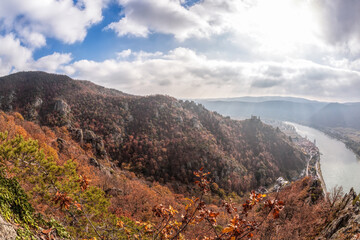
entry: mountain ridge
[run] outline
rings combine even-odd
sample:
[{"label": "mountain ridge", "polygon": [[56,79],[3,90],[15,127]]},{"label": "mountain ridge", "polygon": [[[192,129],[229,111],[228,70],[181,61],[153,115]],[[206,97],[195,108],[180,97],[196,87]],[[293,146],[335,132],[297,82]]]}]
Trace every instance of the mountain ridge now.
[{"label": "mountain ridge", "polygon": [[[309,100],[305,99],[289,98],[276,97],[257,97],[252,97],[258,100],[250,101],[242,101],[230,99],[214,100],[197,100],[195,101],[202,104],[211,110],[236,118],[246,118],[252,115],[259,116],[263,118],[272,119],[283,121],[291,121],[318,128],[331,127],[340,127],[360,129],[360,124],[357,120],[360,116],[360,103],[355,102],[351,103],[323,102]],[[268,98],[268,100],[264,101],[263,100]]]},{"label": "mountain ridge", "polygon": [[[295,178],[301,171],[305,164],[305,158],[300,151],[294,148],[285,135],[257,120],[235,121],[209,111],[202,106],[188,101],[179,101],[174,98],[159,95],[143,97],[128,95],[118,91],[108,90],[92,84],[88,87],[82,87],[89,82],[74,80],[65,76],[34,72],[25,72],[0,78],[1,109],[8,111],[18,111],[27,119],[48,126],[66,126],[83,146],[90,144],[99,158],[107,158],[120,167],[129,167],[134,171],[148,178],[162,182],[173,182],[175,187],[179,189],[183,183],[187,184],[193,181],[192,171],[205,165],[214,173],[214,178],[223,189],[230,191],[244,192],[262,185],[270,185],[279,175],[290,179]],[[273,144],[278,146],[275,152]]]}]

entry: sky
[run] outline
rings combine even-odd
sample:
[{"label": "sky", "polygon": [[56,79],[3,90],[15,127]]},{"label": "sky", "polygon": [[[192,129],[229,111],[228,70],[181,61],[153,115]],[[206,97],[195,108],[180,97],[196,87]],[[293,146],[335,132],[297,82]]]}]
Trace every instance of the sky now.
[{"label": "sky", "polygon": [[164,94],[180,98],[218,98],[248,96],[292,96],[325,101],[360,101],[360,0],[35,0],[0,0],[0,77],[20,71],[44,71],[54,73],[65,74],[75,79],[89,80],[100,85],[137,95]]}]

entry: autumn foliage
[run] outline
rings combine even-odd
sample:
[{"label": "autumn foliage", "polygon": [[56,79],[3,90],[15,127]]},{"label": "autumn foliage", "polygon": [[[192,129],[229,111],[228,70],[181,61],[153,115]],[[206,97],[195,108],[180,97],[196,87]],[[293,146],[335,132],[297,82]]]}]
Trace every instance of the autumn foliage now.
[{"label": "autumn foliage", "polygon": [[[49,74],[38,72],[24,72],[0,78],[0,93],[3,97],[1,107],[6,111],[18,111],[28,120],[54,128],[67,126],[70,135],[79,142],[84,150],[100,158],[106,158],[123,170],[129,170],[141,176],[145,176],[148,181],[168,184],[179,193],[185,193],[184,189],[194,181],[193,171],[205,165],[212,174],[212,178],[222,190],[229,192],[235,191],[239,195],[261,186],[268,186],[280,175],[290,179],[298,174],[305,165],[305,158],[300,151],[296,150],[282,133],[258,121],[235,121],[207,110],[203,106],[190,101],[179,101],[171,97],[158,95],[145,97],[133,96],[117,91],[101,87],[86,81],[76,81],[66,76]],[[94,139],[90,139],[85,136],[87,131],[92,131]],[[67,112],[56,111],[58,105],[62,105]],[[83,134],[75,135],[81,130]]]},{"label": "autumn foliage", "polygon": [[[5,161],[9,176],[17,176],[22,186],[31,196],[30,201],[36,210],[48,217],[52,216],[64,225],[68,232],[74,236],[92,238],[106,237],[110,239],[117,239],[121,236],[125,238],[148,238],[169,239],[173,238],[200,239],[265,239],[289,239],[303,236],[314,237],[325,223],[330,210],[329,205],[322,200],[316,181],[306,178],[291,185],[278,193],[264,195],[252,192],[242,199],[233,194],[225,193],[219,198],[219,189],[213,181],[212,174],[201,169],[192,173],[198,190],[189,191],[188,198],[174,193],[168,188],[158,183],[146,181],[137,177],[134,173],[125,170],[115,171],[111,174],[91,165],[89,158],[94,157],[92,151],[87,152],[82,149],[79,144],[73,141],[68,131],[63,128],[54,128],[54,130],[25,121],[18,114],[10,115],[0,112],[0,132],[8,132],[2,144],[25,154],[25,160],[33,165],[40,164],[41,168],[31,168],[22,162],[12,162],[11,157]],[[45,228],[45,233],[55,237],[57,233],[56,228]],[[57,138],[61,137],[64,141],[60,151]],[[102,161],[103,167],[108,162]],[[104,223],[109,224],[104,229]]]},{"label": "autumn foliage", "polygon": [[[27,229],[27,236],[41,236],[45,239],[98,239],[308,239],[314,239],[330,218],[332,209],[322,197],[321,190],[316,179],[306,178],[292,183],[277,193],[261,194],[252,190],[260,186],[270,186],[279,175],[291,180],[304,166],[304,157],[282,133],[256,120],[235,121],[207,110],[202,106],[190,101],[180,101],[167,96],[155,96],[139,97],[129,95],[84,81],[75,81],[65,76],[51,75],[44,73],[23,73],[0,78],[0,107],[9,113],[0,112],[0,159],[4,182],[16,186],[25,202],[24,207],[31,210],[31,218],[36,213],[47,223],[34,221],[27,225],[20,224],[19,229]],[[69,111],[65,114],[54,110],[59,101]],[[16,222],[14,217],[8,217],[7,221]],[[15,204],[19,199],[13,198],[11,203]]]}]

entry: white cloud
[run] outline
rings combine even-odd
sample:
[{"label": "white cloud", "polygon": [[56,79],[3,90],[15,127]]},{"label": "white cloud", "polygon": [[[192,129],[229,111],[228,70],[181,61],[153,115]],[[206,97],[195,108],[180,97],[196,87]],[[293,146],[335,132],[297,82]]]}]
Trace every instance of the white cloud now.
[{"label": "white cloud", "polygon": [[[167,53],[163,53],[156,56],[149,54],[149,58],[136,58],[132,60],[112,59],[101,62],[82,60],[69,65],[65,68],[68,74],[80,79],[89,79],[99,84],[114,88],[134,94],[153,94],[157,93],[168,94],[178,97],[196,98],[201,97],[232,97],[244,95],[288,95],[308,97],[315,97],[319,99],[348,100],[360,99],[356,86],[360,86],[360,72],[330,67],[303,60],[289,59],[283,62],[250,62],[215,60],[199,54],[192,50],[184,48],[177,48]],[[137,52],[132,52],[131,56],[136,56]]]},{"label": "white cloud", "polygon": [[27,28],[23,28],[25,29],[22,29],[18,32],[20,37],[22,40],[22,42],[32,48],[38,48],[46,45],[46,39],[44,35],[36,32],[32,32]]},{"label": "white cloud", "polygon": [[24,42],[34,47],[44,46],[44,37],[53,37],[70,44],[78,41],[82,41],[86,36],[87,30],[90,26],[99,22],[102,20],[102,9],[105,4],[105,0],[79,0],[75,6],[72,0],[63,0],[59,1],[55,0],[31,1],[14,0],[4,0],[0,2],[0,29],[7,31],[14,31],[24,38]]},{"label": "white cloud", "polygon": [[9,34],[4,36],[0,36],[0,74],[5,75],[9,73],[14,69],[22,69],[26,68],[28,63],[32,57],[32,51],[20,45],[20,40],[15,38],[14,34]]},{"label": "white cloud", "polygon": [[45,71],[54,72],[61,71],[64,66],[64,64],[68,64],[71,60],[71,54],[61,54],[56,52],[51,55],[44,56],[36,60],[33,59],[32,53],[32,49],[22,46],[19,39],[17,39],[13,34],[9,34],[4,36],[0,36],[0,75],[6,75],[10,73],[18,71],[33,70],[41,70]]},{"label": "white cloud", "polygon": [[118,59],[121,59],[126,58],[130,56],[132,52],[131,49],[126,49],[128,50],[124,50],[120,52],[116,53]]},{"label": "white cloud", "polygon": [[276,59],[285,57],[306,58],[319,63],[324,55],[333,55],[337,58],[350,57],[355,58],[360,51],[359,19],[360,3],[356,0],[343,1],[339,0],[326,0],[322,1],[316,0],[301,1],[297,0],[216,0],[203,0],[198,2],[190,7],[186,7],[182,5],[184,1],[176,0],[118,0],[119,4],[124,8],[122,12],[123,18],[108,25],[107,29],[112,29],[121,37],[125,35],[132,35],[138,37],[146,37],[154,33],[170,34],[180,41],[196,39],[209,39],[218,36],[226,36],[222,40],[233,47],[247,51],[260,59]]},{"label": "white cloud", "polygon": [[106,29],[110,29],[115,31],[118,35],[119,36],[123,36],[129,34],[133,35],[137,37],[147,37],[149,32],[148,28],[134,21],[132,21],[127,18],[123,18],[118,22],[114,22],[110,24],[106,27]]},{"label": "white cloud", "polygon": [[71,54],[61,54],[56,52],[51,55],[48,55],[38,59],[29,64],[31,69],[40,70],[49,72],[53,72],[62,71],[64,65],[69,63],[72,59]]},{"label": "white cloud", "polygon": [[281,44],[283,48],[290,43],[296,42],[313,41],[313,31],[317,30],[313,20],[314,17],[309,4],[305,1],[301,3],[295,0],[272,0],[274,1],[262,0],[253,1],[247,0],[203,0],[194,5],[189,8],[182,6],[182,2],[178,0],[159,0],[155,1],[147,0],[119,0],[119,2],[124,8],[122,13],[124,16],[120,21],[111,23],[107,28],[115,30],[119,36],[132,35],[139,37],[147,37],[149,33],[155,32],[174,35],[178,40],[183,40],[195,37],[198,38],[207,38],[211,36],[225,33],[232,34],[236,36],[242,35],[248,35],[256,41],[269,45]]},{"label": "white cloud", "polygon": [[118,22],[114,22],[108,25],[107,29],[113,29],[119,36],[132,35],[139,37],[147,37],[150,32],[158,32],[168,34],[173,34],[178,40],[183,40],[190,37],[202,37],[207,34],[207,32],[210,26],[207,22],[202,19],[202,17],[182,7],[179,1],[175,0],[159,0],[155,1],[149,0],[119,0],[119,2],[124,8],[124,12],[125,17]]}]

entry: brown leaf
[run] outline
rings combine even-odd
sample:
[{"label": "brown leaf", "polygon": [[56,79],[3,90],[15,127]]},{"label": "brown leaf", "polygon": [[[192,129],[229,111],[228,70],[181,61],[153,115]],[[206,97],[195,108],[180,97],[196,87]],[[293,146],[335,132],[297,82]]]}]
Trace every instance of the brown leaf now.
[{"label": "brown leaf", "polygon": [[43,229],[41,232],[44,234],[49,234],[52,230],[52,228],[48,229]]}]

